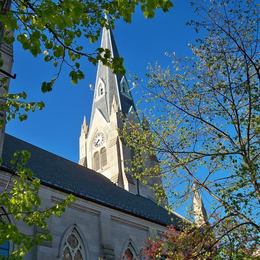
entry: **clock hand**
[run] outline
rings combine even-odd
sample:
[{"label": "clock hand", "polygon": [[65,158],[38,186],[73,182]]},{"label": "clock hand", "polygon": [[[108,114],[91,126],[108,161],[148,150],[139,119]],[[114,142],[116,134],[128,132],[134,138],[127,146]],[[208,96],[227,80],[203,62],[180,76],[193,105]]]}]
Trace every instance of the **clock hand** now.
[{"label": "clock hand", "polygon": [[97,139],[95,143],[97,146],[100,142],[100,139]]}]

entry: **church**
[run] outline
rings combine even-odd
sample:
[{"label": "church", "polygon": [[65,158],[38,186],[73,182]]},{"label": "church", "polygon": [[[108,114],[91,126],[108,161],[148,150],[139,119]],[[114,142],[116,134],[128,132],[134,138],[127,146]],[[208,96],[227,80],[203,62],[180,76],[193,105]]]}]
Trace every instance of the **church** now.
[{"label": "church", "polygon": [[[43,207],[50,207],[53,203],[61,201],[69,194],[75,195],[76,199],[66,210],[60,218],[52,217],[49,221],[49,228],[53,241],[40,244],[29,253],[25,259],[39,260],[62,259],[71,260],[126,259],[130,260],[141,259],[141,251],[148,237],[155,237],[161,234],[169,224],[175,225],[175,229],[180,230],[184,219],[177,214],[170,214],[162,207],[157,205],[151,185],[162,180],[158,179],[153,180],[146,185],[139,183],[126,169],[133,155],[133,151],[126,147],[119,136],[118,130],[122,127],[123,119],[139,120],[131,93],[125,76],[113,73],[111,69],[99,62],[97,70],[91,115],[89,126],[84,118],[79,139],[79,148],[80,154],[79,163],[73,162],[42,149],[8,134],[2,129],[0,135],[0,151],[2,155],[3,163],[0,169],[0,189],[4,187],[12,173],[8,165],[13,153],[20,150],[27,150],[32,154],[27,166],[33,171],[35,176],[41,180],[40,196]],[[110,29],[104,28],[102,34],[101,47],[110,50],[112,57],[119,57],[114,37]],[[3,45],[1,49],[5,59],[5,71],[10,74],[13,60],[12,47]],[[0,255],[8,255],[14,246],[8,242],[0,248]],[[40,231],[27,226],[22,223],[16,223],[18,227],[29,234]],[[155,163],[152,159],[147,159],[147,165]]]}]

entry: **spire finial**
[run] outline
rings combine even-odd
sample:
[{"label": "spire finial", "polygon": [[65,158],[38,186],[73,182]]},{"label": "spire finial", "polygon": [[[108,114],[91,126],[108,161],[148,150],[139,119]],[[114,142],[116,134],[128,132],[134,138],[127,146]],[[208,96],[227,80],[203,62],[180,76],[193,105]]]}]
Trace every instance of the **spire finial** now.
[{"label": "spire finial", "polygon": [[207,213],[202,199],[198,189],[199,189],[198,184],[194,182],[192,186],[193,196],[193,208],[195,224],[200,227],[201,226],[207,225],[208,223]]},{"label": "spire finial", "polygon": [[107,22],[108,22],[108,17],[106,11],[104,11],[104,17]]},{"label": "spire finial", "polygon": [[85,133],[86,135],[88,132],[88,127],[86,119],[86,116],[84,115],[83,121],[81,129],[81,131]]}]

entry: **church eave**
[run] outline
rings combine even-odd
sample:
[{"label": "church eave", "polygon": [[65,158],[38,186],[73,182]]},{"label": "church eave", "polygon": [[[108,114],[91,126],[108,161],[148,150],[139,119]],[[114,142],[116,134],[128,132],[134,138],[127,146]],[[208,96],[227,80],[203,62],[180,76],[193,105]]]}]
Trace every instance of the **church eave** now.
[{"label": "church eave", "polygon": [[[137,214],[117,206],[109,204],[95,198],[87,197],[85,195],[78,193],[77,193],[72,190],[67,189],[67,188],[56,185],[50,182],[42,181],[42,179],[40,184],[58,191],[63,192],[69,195],[70,194],[74,195],[75,196],[84,200],[92,202],[97,204],[100,205],[111,208],[111,209],[119,211],[145,220],[150,222],[164,226],[166,226],[173,223],[169,222],[168,223],[149,218],[150,217],[140,216],[140,214]],[[12,170],[9,168],[4,166],[0,166],[0,171],[3,171],[13,175],[16,175],[16,173]],[[176,228],[177,230],[181,230],[177,225]],[[135,195],[133,196],[137,196],[139,195]]]}]

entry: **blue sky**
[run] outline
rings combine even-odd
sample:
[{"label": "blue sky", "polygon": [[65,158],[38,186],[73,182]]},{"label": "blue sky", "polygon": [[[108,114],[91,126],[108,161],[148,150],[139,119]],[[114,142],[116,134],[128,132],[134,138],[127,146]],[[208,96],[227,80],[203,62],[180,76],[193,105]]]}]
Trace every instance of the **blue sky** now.
[{"label": "blue sky", "polygon": [[[78,162],[78,140],[83,116],[86,115],[89,122],[93,92],[90,91],[89,84],[95,84],[96,67],[82,60],[82,64],[85,72],[85,79],[75,86],[70,83],[66,69],[62,74],[56,84],[52,92],[43,95],[40,90],[40,85],[42,81],[51,79],[54,71],[50,64],[43,62],[41,57],[35,58],[21,48],[20,44],[14,44],[14,60],[13,73],[17,73],[17,78],[11,82],[11,92],[16,92],[24,90],[28,93],[28,99],[32,101],[38,101],[43,100],[46,106],[44,110],[31,113],[26,121],[21,123],[17,120],[9,122],[7,126],[7,132],[15,136],[54,153],[73,161]],[[121,20],[117,22],[114,34],[119,52],[124,58],[127,76],[135,74],[143,78],[148,64],[158,62],[165,66],[170,65],[170,60],[165,56],[165,52],[174,52],[179,56],[191,55],[187,44],[193,41],[196,36],[192,28],[185,25],[187,21],[193,18],[193,12],[188,1],[175,1],[174,6],[171,11],[167,13],[163,13],[159,11],[154,19],[145,19],[139,9],[135,14],[131,24],[127,24]],[[133,95],[136,101],[140,98],[139,90],[135,88]],[[100,41],[95,44],[98,46]]]},{"label": "blue sky", "polygon": [[[11,92],[27,91],[29,101],[44,101],[46,106],[44,110],[31,113],[26,121],[22,122],[18,120],[14,120],[8,123],[6,130],[8,133],[37,146],[75,162],[78,162],[79,154],[79,140],[80,130],[84,115],[86,115],[88,123],[90,118],[93,92],[88,86],[95,83],[96,73],[96,67],[82,60],[81,62],[85,75],[85,79],[81,81],[75,86],[71,84],[66,70],[63,71],[52,92],[44,94],[40,91],[41,82],[52,78],[54,71],[51,65],[43,62],[43,56],[35,58],[21,48],[20,44],[14,44],[14,60],[13,73],[17,73],[17,78],[11,81]],[[118,49],[120,54],[124,59],[128,79],[133,75],[137,75],[141,78],[145,78],[148,64],[157,62],[164,66],[170,65],[171,60],[165,56],[165,52],[175,52],[177,56],[182,57],[192,54],[188,47],[188,43],[194,42],[196,34],[191,27],[186,26],[186,22],[195,18],[191,7],[188,1],[174,0],[174,6],[171,11],[167,13],[157,12],[156,17],[152,19],[145,19],[139,9],[134,15],[132,23],[128,24],[122,21],[117,21],[114,34]],[[136,102],[140,100],[141,92],[137,87],[132,93]],[[101,45],[99,40],[94,47]],[[180,213],[184,213],[183,208]]]}]

